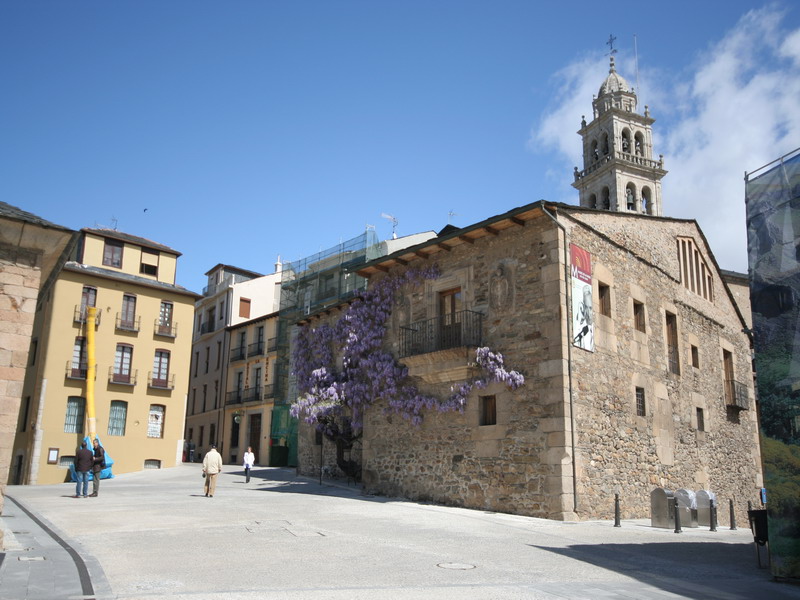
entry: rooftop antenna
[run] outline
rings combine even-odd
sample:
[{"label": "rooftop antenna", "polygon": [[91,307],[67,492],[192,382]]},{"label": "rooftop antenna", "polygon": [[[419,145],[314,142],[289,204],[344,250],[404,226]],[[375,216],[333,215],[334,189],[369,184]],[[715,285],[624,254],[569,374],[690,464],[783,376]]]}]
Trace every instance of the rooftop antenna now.
[{"label": "rooftop antenna", "polygon": [[111,218],[112,228],[115,232],[117,230],[118,220],[116,217],[112,216]]},{"label": "rooftop antenna", "polygon": [[452,209],[448,212],[448,224],[451,224],[452,218],[459,215],[457,213],[456,214]]},{"label": "rooftop antenna", "polygon": [[392,224],[392,239],[397,239],[396,228],[399,221],[393,216],[385,213],[381,213],[381,217],[390,220]]}]

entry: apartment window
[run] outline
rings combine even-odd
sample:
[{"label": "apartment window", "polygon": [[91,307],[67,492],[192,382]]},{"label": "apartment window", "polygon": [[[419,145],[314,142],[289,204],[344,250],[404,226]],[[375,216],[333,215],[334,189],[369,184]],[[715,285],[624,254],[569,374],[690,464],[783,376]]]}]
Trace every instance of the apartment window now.
[{"label": "apartment window", "polygon": [[250,318],[251,299],[240,298],[239,307],[239,317],[244,318]]},{"label": "apartment window", "polygon": [[222,343],[221,341],[217,341],[217,353],[216,370],[220,370],[219,369],[221,365]]},{"label": "apartment window", "polygon": [[207,406],[207,384],[204,384],[203,387],[202,411],[202,412],[206,412]]},{"label": "apartment window", "polygon": [[162,301],[160,305],[159,320],[159,334],[170,335],[174,335],[172,328],[173,316],[173,311],[174,307],[172,302]]},{"label": "apartment window", "polygon": [[131,371],[133,347],[126,344],[118,344],[116,350],[113,377],[113,382],[118,383],[130,383],[131,379]]},{"label": "apartment window", "polygon": [[127,294],[123,294],[122,309],[120,316],[119,328],[126,329],[130,330],[135,329],[136,309],[136,296]]},{"label": "apartment window", "polygon": [[169,383],[169,373],[170,351],[159,349],[155,351],[152,376],[152,385],[155,387],[168,387]]},{"label": "apartment window", "polygon": [[697,431],[705,431],[704,412],[702,408],[697,407],[696,409]]},{"label": "apartment window", "polygon": [[124,436],[126,429],[127,411],[128,403],[124,401],[115,400],[110,403],[110,408],[108,426],[108,436]]},{"label": "apartment window", "polygon": [[637,416],[646,416],[646,407],[645,392],[644,388],[638,387],[635,388],[636,404],[636,412]]},{"label": "apartment window", "polygon": [[188,431],[188,440],[192,440],[193,438],[193,428],[189,428]]},{"label": "apartment window", "polygon": [[207,346],[205,349],[205,362],[204,360],[205,368],[206,375],[209,371],[210,350],[210,347]]},{"label": "apartment window", "polygon": [[215,379],[214,384],[214,409],[218,409],[219,388],[219,381]]},{"label": "apartment window", "polygon": [[733,357],[732,353],[727,350],[723,350],[723,363],[724,385],[726,405],[735,405],[735,385],[734,380]]},{"label": "apartment window", "polygon": [[84,429],[85,407],[85,399],[82,397],[70,396],[67,400],[67,405],[64,429],[64,433],[73,433],[82,434]]},{"label": "apartment window", "polygon": [[199,435],[198,446],[202,446],[203,445],[204,433],[204,426],[200,426],[199,431]]},{"label": "apartment window", "polygon": [[193,416],[196,412],[196,401],[197,389],[193,387],[192,394],[192,398],[191,413]]},{"label": "apartment window", "polygon": [[610,287],[604,283],[598,282],[599,307],[598,308],[601,315],[611,317],[611,300]]},{"label": "apartment window", "polygon": [[646,332],[645,309],[643,303],[633,300],[633,311],[634,323],[635,329],[641,332]]},{"label": "apartment window", "polygon": [[109,239],[105,239],[102,265],[107,266],[111,266],[117,268],[122,268],[123,243],[121,241]]},{"label": "apartment window", "polygon": [[194,372],[193,377],[197,377],[198,373],[199,359],[199,351],[196,351],[195,354],[194,368]]},{"label": "apartment window", "polygon": [[231,448],[238,448],[239,444],[240,430],[240,423],[233,417],[231,427],[231,435],[230,444]]},{"label": "apartment window", "polygon": [[80,317],[82,321],[85,321],[87,317],[87,307],[96,307],[97,293],[97,289],[89,286],[84,286],[82,290],[81,303]]},{"label": "apartment window", "polygon": [[211,424],[209,430],[209,443],[211,444],[215,444],[216,442],[216,426],[215,424]]},{"label": "apartment window", "polygon": [[667,353],[669,371],[674,374],[680,374],[680,369],[678,347],[677,316],[668,312],[666,314],[666,331]]},{"label": "apartment window", "polygon": [[142,249],[140,268],[140,273],[143,274],[153,276],[157,276],[158,272],[159,257],[159,253],[148,249]]},{"label": "apartment window", "polygon": [[480,418],[479,425],[484,426],[497,424],[496,411],[496,396],[491,395],[489,396],[479,396],[479,403]]},{"label": "apartment window", "polygon": [[219,320],[223,322],[225,315],[225,301],[224,299],[220,301],[219,308]]},{"label": "apartment window", "polygon": [[163,438],[163,432],[165,412],[165,406],[161,405],[150,405],[147,438]]},{"label": "apartment window", "polygon": [[76,337],[73,348],[73,353],[70,372],[70,376],[73,378],[80,379],[86,378],[88,369],[87,365],[86,342],[85,337]]},{"label": "apartment window", "polygon": [[254,371],[254,384],[256,399],[260,400],[261,391],[262,391],[262,367],[257,367]]},{"label": "apartment window", "polygon": [[691,357],[692,367],[696,368],[700,368],[699,355],[699,349],[696,345],[691,345]]}]

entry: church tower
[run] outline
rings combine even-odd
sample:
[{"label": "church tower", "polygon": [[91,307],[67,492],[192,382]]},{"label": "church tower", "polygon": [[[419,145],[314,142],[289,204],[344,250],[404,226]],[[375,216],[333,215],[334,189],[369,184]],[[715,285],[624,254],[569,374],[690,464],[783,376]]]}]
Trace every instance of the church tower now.
[{"label": "church tower", "polygon": [[610,60],[610,71],[593,102],[593,120],[587,124],[584,116],[578,134],[582,136],[583,146],[583,171],[575,167],[573,186],[580,192],[580,206],[622,212],[633,212],[662,217],[661,179],[668,172],[663,169],[663,156],[653,160],[652,135],[651,127],[655,120],[650,117],[648,107],[645,106],[644,116],[637,113],[637,96],[625,79],[616,72],[614,56]]}]

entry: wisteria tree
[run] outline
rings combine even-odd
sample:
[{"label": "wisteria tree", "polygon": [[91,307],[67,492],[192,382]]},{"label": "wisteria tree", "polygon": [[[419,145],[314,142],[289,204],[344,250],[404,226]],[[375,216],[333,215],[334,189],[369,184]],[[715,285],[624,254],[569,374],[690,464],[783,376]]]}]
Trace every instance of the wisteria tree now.
[{"label": "wisteria tree", "polygon": [[524,377],[518,372],[505,370],[502,355],[484,347],[477,350],[476,361],[484,373],[453,388],[449,398],[439,399],[421,393],[409,378],[407,368],[396,361],[382,346],[395,293],[404,285],[416,285],[427,279],[439,277],[438,267],[434,266],[424,269],[413,269],[398,275],[385,277],[355,299],[334,325],[302,326],[297,336],[293,355],[294,371],[300,396],[291,408],[291,415],[314,425],[330,439],[350,444],[361,435],[365,411],[377,401],[384,399],[387,411],[396,413],[416,424],[421,422],[424,409],[435,409],[442,412],[463,410],[467,396],[473,388],[482,388],[492,381],[504,382],[512,390],[524,384]]}]

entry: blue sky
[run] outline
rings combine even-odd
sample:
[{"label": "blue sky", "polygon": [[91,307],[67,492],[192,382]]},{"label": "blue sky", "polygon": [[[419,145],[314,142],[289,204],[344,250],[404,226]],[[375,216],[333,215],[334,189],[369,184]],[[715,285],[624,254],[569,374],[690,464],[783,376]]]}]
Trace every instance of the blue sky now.
[{"label": "blue sky", "polygon": [[397,217],[399,235],[468,224],[539,199],[577,203],[577,193],[570,185],[573,166],[580,165],[579,125],[608,69],[608,36],[616,35],[618,70],[635,86],[634,33],[638,49],[640,109],[647,103],[655,119],[655,151],[665,155],[664,214],[699,220],[723,269],[747,271],[743,175],[800,146],[800,8],[789,2],[648,2],[418,1],[154,1],[4,1],[0,7],[0,61],[4,93],[0,98],[0,199],[71,228],[109,226],[164,243],[182,252],[177,282],[198,292],[205,284],[204,271],[221,262],[269,274],[276,259],[295,260],[354,236],[372,224],[382,239],[392,235],[386,212]]}]

